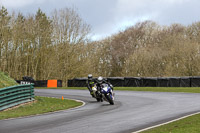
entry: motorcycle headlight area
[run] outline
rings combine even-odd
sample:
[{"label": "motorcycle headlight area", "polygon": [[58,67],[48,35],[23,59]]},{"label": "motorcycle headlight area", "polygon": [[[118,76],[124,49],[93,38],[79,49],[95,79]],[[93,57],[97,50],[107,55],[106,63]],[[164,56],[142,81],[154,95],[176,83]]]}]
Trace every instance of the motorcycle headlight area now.
[{"label": "motorcycle headlight area", "polygon": [[104,87],[102,90],[106,92],[108,91],[108,87]]}]

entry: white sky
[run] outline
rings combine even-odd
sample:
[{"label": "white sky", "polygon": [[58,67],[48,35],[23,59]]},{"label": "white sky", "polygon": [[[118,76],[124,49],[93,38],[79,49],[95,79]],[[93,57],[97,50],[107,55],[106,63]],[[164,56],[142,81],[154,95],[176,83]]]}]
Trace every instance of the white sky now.
[{"label": "white sky", "polygon": [[185,25],[190,24],[194,22],[200,21],[200,0],[0,0],[0,4],[6,7],[10,12],[15,11],[19,11],[25,14],[35,14],[39,7],[49,16],[54,9],[59,9],[67,7],[76,7],[78,10],[78,12],[84,21],[92,26],[92,33],[93,39],[100,39],[118,32],[119,31],[124,29],[129,26],[134,25],[135,23],[147,20],[152,20],[162,25],[169,25],[173,23],[179,23]]}]

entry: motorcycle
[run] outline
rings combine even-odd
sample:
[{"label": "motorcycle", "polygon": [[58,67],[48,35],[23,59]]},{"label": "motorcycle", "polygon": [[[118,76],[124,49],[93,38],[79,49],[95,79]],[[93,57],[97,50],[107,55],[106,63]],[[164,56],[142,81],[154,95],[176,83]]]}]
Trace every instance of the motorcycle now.
[{"label": "motorcycle", "polygon": [[113,91],[109,85],[105,83],[104,82],[101,86],[101,90],[102,98],[103,100],[108,102],[112,105],[114,105],[114,95]]},{"label": "motorcycle", "polygon": [[97,91],[97,86],[95,84],[92,88],[93,94],[94,94],[94,98],[96,98],[97,102],[100,102],[102,100],[101,95],[99,91]]},{"label": "motorcycle", "polygon": [[104,83],[101,85],[101,90],[100,88],[101,92],[100,90],[99,92],[96,85],[92,87],[93,95],[94,93],[94,99],[95,97],[98,102],[102,101],[100,102],[104,101],[103,100],[108,102],[112,105],[114,105],[114,94],[111,88],[108,84]]}]

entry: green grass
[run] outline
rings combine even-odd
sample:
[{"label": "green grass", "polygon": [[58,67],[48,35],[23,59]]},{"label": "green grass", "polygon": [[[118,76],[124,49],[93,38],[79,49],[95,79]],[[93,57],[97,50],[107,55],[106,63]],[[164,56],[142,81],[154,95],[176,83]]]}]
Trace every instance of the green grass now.
[{"label": "green grass", "polygon": [[189,117],[175,122],[165,125],[152,129],[142,132],[143,133],[200,133],[200,114],[196,114],[198,115],[191,116]]},{"label": "green grass", "polygon": [[116,87],[115,90],[121,90],[136,91],[145,91],[160,92],[179,92],[194,93],[200,93],[200,87]]},{"label": "green grass", "polygon": [[15,80],[11,78],[6,74],[2,72],[0,72],[0,88],[2,88],[10,86],[18,85]]},{"label": "green grass", "polygon": [[1,111],[0,114],[0,119],[14,118],[18,117],[34,115],[39,114],[50,112],[54,112],[55,111],[67,109],[75,107],[82,105],[82,103],[81,102],[77,102],[73,100],[69,100],[65,99],[63,100],[55,98],[41,97],[36,97],[34,98],[38,101],[37,102],[30,104],[21,106],[17,108],[11,110],[5,111]]},{"label": "green grass", "polygon": [[[160,92],[178,92],[193,93],[200,93],[200,87],[114,87],[114,90],[118,90],[131,91],[145,91]],[[43,89],[72,89],[87,90],[87,88],[85,87],[64,87],[52,88],[42,87],[38,87],[36,88]]]}]

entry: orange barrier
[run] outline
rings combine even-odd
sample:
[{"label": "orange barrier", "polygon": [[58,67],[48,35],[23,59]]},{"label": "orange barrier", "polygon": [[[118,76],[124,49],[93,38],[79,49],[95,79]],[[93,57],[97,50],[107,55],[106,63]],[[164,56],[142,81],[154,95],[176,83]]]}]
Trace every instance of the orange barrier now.
[{"label": "orange barrier", "polygon": [[56,87],[57,89],[57,80],[48,80],[47,85],[47,87]]}]

